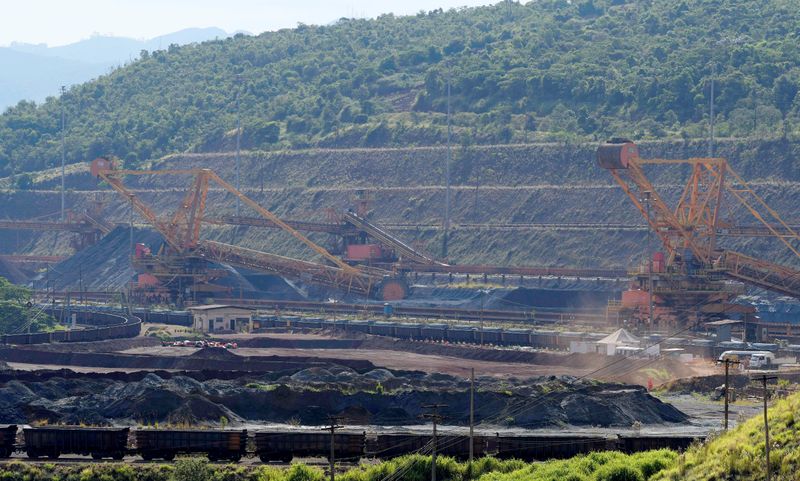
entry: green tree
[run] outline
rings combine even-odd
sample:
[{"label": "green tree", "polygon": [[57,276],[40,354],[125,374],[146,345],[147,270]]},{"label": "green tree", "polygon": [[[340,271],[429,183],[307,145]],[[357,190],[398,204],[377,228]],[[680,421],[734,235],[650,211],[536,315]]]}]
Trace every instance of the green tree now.
[{"label": "green tree", "polygon": [[775,98],[776,107],[781,111],[783,127],[783,137],[787,137],[788,129],[787,114],[791,110],[800,89],[800,76],[797,69],[791,71],[778,77],[775,81],[773,89],[773,94]]},{"label": "green tree", "polygon": [[0,334],[14,333],[24,331],[37,332],[47,330],[53,327],[55,323],[55,319],[40,310],[30,302],[31,298],[31,293],[29,289],[12,284],[6,279],[0,276]]}]

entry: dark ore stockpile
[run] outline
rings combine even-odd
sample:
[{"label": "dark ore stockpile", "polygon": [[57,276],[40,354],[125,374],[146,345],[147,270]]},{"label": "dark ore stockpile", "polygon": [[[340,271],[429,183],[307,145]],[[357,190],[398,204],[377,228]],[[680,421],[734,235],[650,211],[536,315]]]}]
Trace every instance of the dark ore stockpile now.
[{"label": "dark ore stockpile", "polygon": [[[417,424],[425,403],[447,403],[442,413],[451,425],[467,424],[469,381],[446,375],[373,369],[362,372],[336,365],[254,376],[229,373],[217,377],[208,372],[182,373],[156,372],[81,374],[65,371],[2,374],[0,388],[0,423],[28,423],[45,420],[49,423],[130,425],[159,423],[215,425],[224,417],[234,425],[258,421],[314,425],[324,423],[330,414],[342,415],[352,424],[394,425]],[[476,419],[491,424],[536,428],[575,426],[628,427],[637,422],[646,425],[686,422],[687,417],[677,409],[649,395],[643,388],[628,385],[589,382],[567,377],[500,380],[478,377],[479,389],[476,394]],[[534,400],[534,408],[518,409]]]}]

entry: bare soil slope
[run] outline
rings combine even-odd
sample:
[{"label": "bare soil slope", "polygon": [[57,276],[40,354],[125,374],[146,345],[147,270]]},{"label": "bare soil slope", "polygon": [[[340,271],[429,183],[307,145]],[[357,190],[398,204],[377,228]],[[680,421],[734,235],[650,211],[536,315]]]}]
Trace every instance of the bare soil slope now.
[{"label": "bare soil slope", "polygon": [[[515,230],[511,231],[458,229],[461,223],[641,223],[640,216],[608,174],[594,164],[595,144],[486,146],[456,148],[453,169],[453,218],[455,227],[450,244],[451,262],[517,265],[593,266],[626,266],[639,257],[645,231],[598,230],[594,231]],[[244,190],[258,202],[285,217],[325,221],[328,207],[341,211],[351,205],[355,190],[367,188],[373,192],[374,220],[386,223],[440,224],[444,198],[443,162],[447,152],[442,148],[315,150],[243,154]],[[718,141],[717,154],[729,159],[731,165],[791,223],[800,220],[792,217],[800,189],[800,167],[797,162],[800,143],[785,141]],[[2,191],[0,197],[9,217],[30,218],[52,213],[58,204],[57,177],[43,174],[33,187],[39,191]],[[122,198],[91,178],[86,167],[71,169],[67,202],[79,210],[95,197],[106,202],[105,216],[112,221],[128,221],[128,210]],[[228,241],[235,237],[244,245],[290,255],[311,256],[288,235],[252,228],[227,229],[217,228],[206,231],[206,237]],[[12,233],[0,231],[0,244],[4,252],[69,253],[69,235],[58,233]],[[130,182],[143,188],[142,198],[163,212],[170,212],[188,184],[187,179],[143,177]],[[209,167],[228,180],[233,179],[233,154],[178,154],[151,163],[154,169]],[[643,157],[682,158],[707,155],[705,142],[641,142]],[[679,195],[682,177],[687,171],[654,169],[653,180],[667,197]],[[402,231],[402,236],[437,254],[442,240],[437,230],[424,228]],[[731,247],[756,249],[760,255],[788,259],[778,245],[765,241],[730,241]],[[215,190],[209,197],[209,217],[234,213],[234,198]],[[317,235],[312,237],[325,245],[328,236]],[[0,180],[0,186],[11,186],[11,180]]]}]

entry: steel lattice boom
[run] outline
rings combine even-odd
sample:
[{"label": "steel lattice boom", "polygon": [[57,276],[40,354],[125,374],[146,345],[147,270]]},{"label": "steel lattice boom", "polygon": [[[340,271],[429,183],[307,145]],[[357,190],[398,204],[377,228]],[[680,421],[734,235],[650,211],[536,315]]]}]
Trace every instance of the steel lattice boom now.
[{"label": "steel lattice boom", "polygon": [[[180,277],[194,277],[205,282],[213,278],[204,262],[209,261],[227,263],[269,272],[314,284],[319,284],[362,295],[381,295],[381,288],[390,280],[397,282],[390,271],[364,266],[351,266],[312,241],[292,226],[242,193],[209,169],[141,171],[115,169],[112,161],[101,157],[92,163],[92,173],[105,181],[115,190],[126,197],[147,222],[162,234],[171,251],[139,262],[148,266],[147,272],[160,279],[168,280]],[[205,214],[209,186],[212,182],[257,212],[264,221],[285,231],[304,244],[331,264],[321,263],[291,258],[208,240],[201,239],[201,226],[206,221]],[[123,183],[123,177],[132,175],[141,176],[172,176],[176,175],[191,176],[195,179],[170,219],[162,218]]]},{"label": "steel lattice boom", "polygon": [[[717,236],[726,229],[720,228],[723,200],[731,201],[740,206],[756,221],[756,227],[742,228],[728,225],[724,227],[745,234],[749,231],[757,235],[768,234],[778,240],[792,253],[795,260],[800,261],[800,237],[794,227],[786,222],[722,158],[693,158],[684,160],[644,159],[639,156],[638,149],[631,141],[615,140],[600,146],[597,155],[600,166],[606,168],[641,213],[651,228],[658,236],[668,256],[667,264],[686,272],[686,268],[705,274],[711,280],[716,272],[729,278],[800,299],[800,271],[762,259],[718,247]],[[670,208],[645,173],[645,167],[654,165],[690,166],[691,173],[675,208]],[[647,209],[641,197],[648,192],[651,210]]]}]

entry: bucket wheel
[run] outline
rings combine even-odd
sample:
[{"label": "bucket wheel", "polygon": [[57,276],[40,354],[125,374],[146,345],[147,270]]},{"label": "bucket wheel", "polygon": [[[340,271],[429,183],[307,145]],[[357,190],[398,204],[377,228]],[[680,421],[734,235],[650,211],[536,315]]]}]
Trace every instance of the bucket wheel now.
[{"label": "bucket wheel", "polygon": [[410,293],[410,287],[404,278],[398,277],[387,277],[378,284],[375,291],[377,299],[384,301],[395,301],[405,299]]}]

